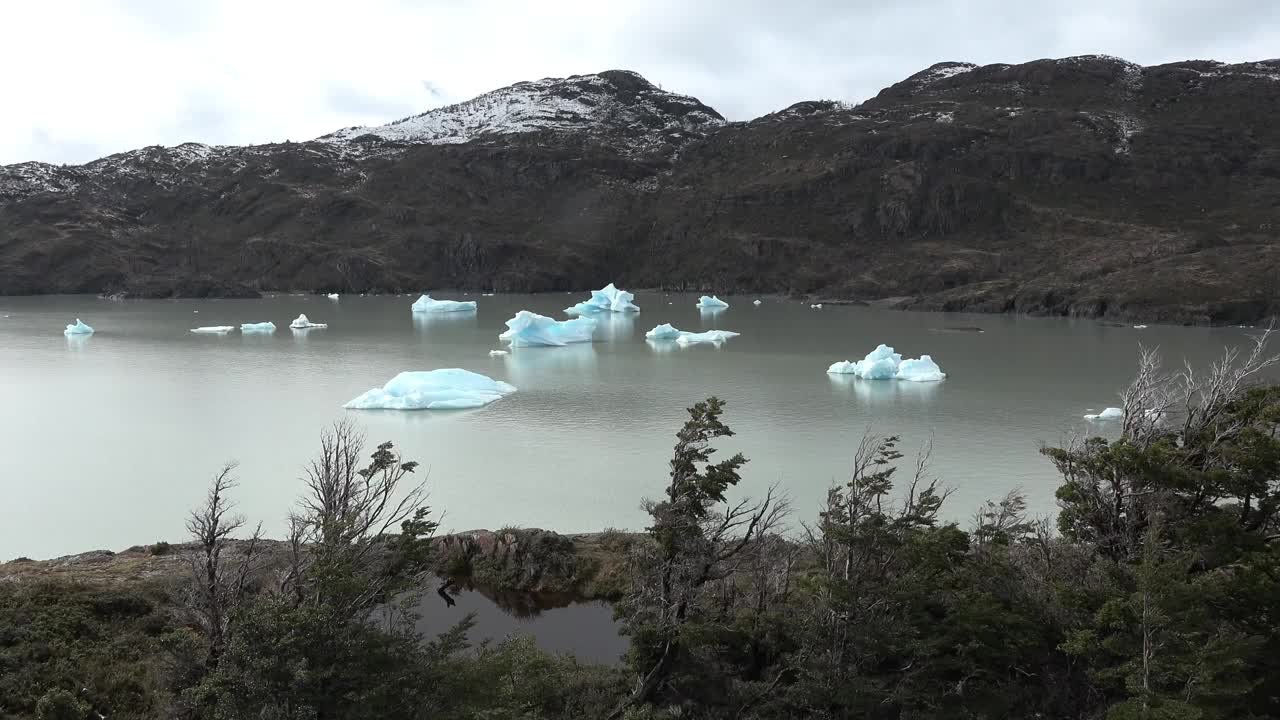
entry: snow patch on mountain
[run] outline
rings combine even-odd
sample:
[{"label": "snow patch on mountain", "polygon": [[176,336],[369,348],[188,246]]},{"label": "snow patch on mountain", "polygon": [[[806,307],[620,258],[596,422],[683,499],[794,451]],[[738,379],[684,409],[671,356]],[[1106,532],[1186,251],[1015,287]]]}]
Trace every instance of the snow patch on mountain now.
[{"label": "snow patch on mountain", "polygon": [[724,117],[694,98],[664,91],[631,71],[610,71],[602,73],[522,82],[481,95],[473,99],[379,126],[347,128],[319,138],[321,142],[340,144],[370,137],[393,143],[432,144],[459,144],[489,136],[547,131],[562,132],[617,132],[679,141],[687,133],[700,134],[725,124]]}]

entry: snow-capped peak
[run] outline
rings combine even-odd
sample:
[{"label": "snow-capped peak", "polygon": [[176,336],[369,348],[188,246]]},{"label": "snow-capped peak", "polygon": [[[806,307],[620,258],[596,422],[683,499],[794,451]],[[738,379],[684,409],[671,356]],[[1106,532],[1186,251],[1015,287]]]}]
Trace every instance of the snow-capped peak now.
[{"label": "snow-capped peak", "polygon": [[446,144],[463,143],[488,135],[504,135],[541,131],[577,132],[596,131],[669,135],[690,132],[704,132],[724,124],[725,120],[719,113],[694,98],[664,91],[634,72],[617,70],[593,74],[522,82],[481,95],[473,99],[379,126],[346,128],[319,138],[321,142],[342,143],[371,137],[390,142],[422,144]]}]

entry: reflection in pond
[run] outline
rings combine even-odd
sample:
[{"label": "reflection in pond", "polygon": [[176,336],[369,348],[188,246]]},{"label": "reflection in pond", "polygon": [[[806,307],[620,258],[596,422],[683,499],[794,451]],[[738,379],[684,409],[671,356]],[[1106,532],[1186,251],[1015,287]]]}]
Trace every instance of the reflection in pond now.
[{"label": "reflection in pond", "polygon": [[81,350],[85,348],[89,342],[92,334],[73,334],[71,335],[64,335],[66,342],[68,348],[74,350]]},{"label": "reflection in pond", "polygon": [[596,351],[590,343],[575,343],[560,347],[510,347],[510,354],[502,357],[508,371],[508,381],[520,388],[521,383],[532,384],[544,379],[546,374],[563,375],[590,376],[594,371],[597,360]]},{"label": "reflection in pond", "polygon": [[[419,608],[418,630],[430,638],[450,629],[470,614],[474,615],[475,624],[467,635],[473,645],[485,641],[498,641],[517,634],[530,636],[539,647],[549,652],[569,652],[583,662],[618,664],[627,648],[627,640],[619,634],[620,626],[614,619],[611,605],[601,601],[577,601],[570,595],[514,592],[497,592],[452,582],[445,587],[436,584],[425,594]],[[439,593],[443,590],[453,603],[446,602]]]},{"label": "reflection in pond", "polygon": [[872,405],[890,403],[906,400],[915,402],[929,400],[944,382],[916,382],[893,380],[865,380],[850,374],[827,373],[827,376],[833,388],[842,394],[855,396],[861,402]]},{"label": "reflection in pond", "polygon": [[474,326],[477,321],[477,313],[474,309],[469,311],[441,312],[411,312],[414,327],[416,331],[426,331],[433,327],[447,326],[451,327]]},{"label": "reflection in pond", "polygon": [[636,313],[630,312],[604,312],[590,315],[596,322],[596,329],[594,335],[595,341],[622,342],[629,341],[634,334]]}]

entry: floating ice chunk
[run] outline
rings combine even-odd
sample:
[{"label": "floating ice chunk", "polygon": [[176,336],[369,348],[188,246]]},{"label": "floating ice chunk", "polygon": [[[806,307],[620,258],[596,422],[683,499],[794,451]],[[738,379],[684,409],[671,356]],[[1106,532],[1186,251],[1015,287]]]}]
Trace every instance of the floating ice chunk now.
[{"label": "floating ice chunk", "polygon": [[721,330],[713,330],[700,333],[683,332],[676,338],[676,342],[683,346],[702,343],[720,344],[730,338],[738,336],[741,333]]},{"label": "floating ice chunk", "polygon": [[812,304],[809,306],[813,309],[822,309],[823,307],[824,306],[820,303],[816,303],[818,304]]},{"label": "floating ice chunk", "polygon": [[944,380],[946,375],[929,355],[923,355],[918,359],[905,359],[891,347],[882,344],[858,362],[843,361],[832,364],[826,371],[831,374],[852,374],[862,379],[875,380],[896,379],[915,382],[934,382]]},{"label": "floating ice chunk", "polygon": [[489,356],[493,357],[500,356],[506,356],[510,354],[508,350],[489,350]]},{"label": "floating ice chunk", "polygon": [[426,371],[401,372],[380,388],[373,388],[343,406],[348,409],[434,410],[475,408],[486,405],[516,391],[514,386],[477,373],[455,368]]},{"label": "floating ice chunk", "polygon": [[945,379],[945,375],[937,364],[931,359],[930,355],[925,354],[918,359],[904,359],[898,367],[896,378],[900,380],[915,382],[936,382]]},{"label": "floating ice chunk", "polygon": [[1147,329],[1148,326],[1144,324],[1139,324],[1132,327],[1135,329]]},{"label": "floating ice chunk", "polygon": [[306,314],[301,314],[291,322],[290,327],[294,329],[310,329],[314,328],[319,329],[328,328],[327,324],[321,323],[313,323],[307,318]]},{"label": "floating ice chunk", "polygon": [[1107,407],[1102,412],[1094,414],[1087,414],[1083,417],[1087,420],[1109,420],[1122,418],[1124,414],[1123,409],[1114,407]]},{"label": "floating ice chunk", "polygon": [[64,335],[86,335],[91,334],[94,332],[93,328],[87,325],[77,318],[75,323],[67,325],[64,331]]},{"label": "floating ice chunk", "polygon": [[729,304],[715,296],[707,296],[701,296],[697,304],[699,308],[710,309],[720,309],[727,308]]},{"label": "floating ice chunk", "polygon": [[267,321],[268,322],[249,323],[241,324],[240,329],[242,333],[272,333],[277,329],[273,322]]},{"label": "floating ice chunk", "polygon": [[474,301],[435,300],[425,294],[412,304],[411,308],[413,312],[462,312],[475,311],[478,304]]},{"label": "floating ice chunk", "polygon": [[190,330],[191,333],[202,334],[225,334],[235,330],[235,326],[202,326]]},{"label": "floating ice chunk", "polygon": [[339,294],[335,293],[331,293],[326,296],[329,300],[338,300],[339,298]]},{"label": "floating ice chunk", "polygon": [[633,303],[634,297],[632,293],[616,288],[614,284],[610,283],[600,290],[591,292],[591,299],[581,302],[565,310],[567,314],[582,315],[600,312],[637,312],[641,309]]},{"label": "floating ice chunk", "polygon": [[496,294],[494,293],[482,293],[482,296],[485,297],[492,297]]},{"label": "floating ice chunk", "polygon": [[522,309],[511,319],[506,322],[508,330],[499,335],[499,339],[509,342],[512,347],[549,346],[563,346],[570,343],[590,342],[596,325],[595,321],[588,317],[581,317],[571,320],[559,321]]},{"label": "floating ice chunk", "polygon": [[754,305],[758,306],[762,304],[762,301],[759,299],[757,299],[753,301],[753,305]]},{"label": "floating ice chunk", "polygon": [[686,333],[675,328],[671,324],[667,323],[656,326],[645,334],[646,339],[653,340],[674,340]]}]

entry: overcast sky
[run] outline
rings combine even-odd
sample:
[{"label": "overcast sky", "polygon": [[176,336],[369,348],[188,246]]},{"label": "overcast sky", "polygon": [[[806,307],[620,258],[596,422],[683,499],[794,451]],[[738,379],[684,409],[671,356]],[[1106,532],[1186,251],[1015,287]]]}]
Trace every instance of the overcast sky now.
[{"label": "overcast sky", "polygon": [[377,124],[460,100],[521,80],[622,68],[636,70],[667,89],[696,96],[731,119],[749,119],[801,100],[823,98],[857,101],[937,61],[956,60],[982,64],[1095,53],[1114,54],[1146,65],[1192,58],[1237,62],[1280,56],[1280,0],[575,0],[298,0],[2,0],[0,21],[0,165],[30,160],[76,163],[139,146],[188,142],[238,144],[309,139],[349,125]]}]

